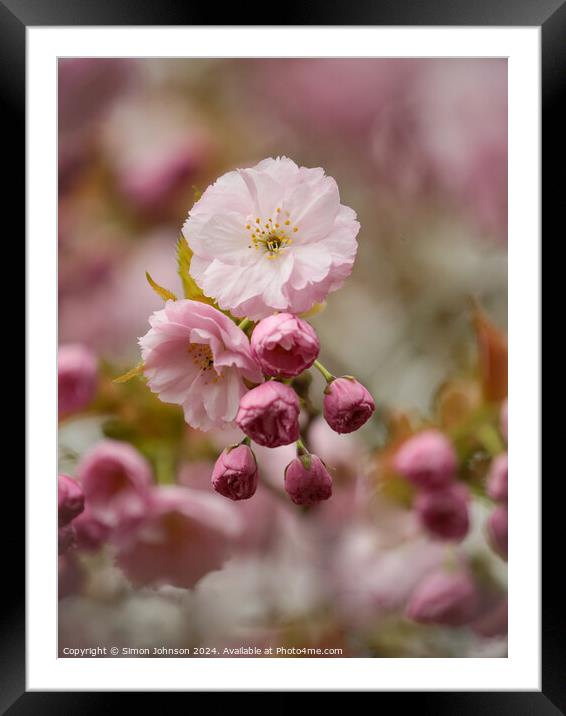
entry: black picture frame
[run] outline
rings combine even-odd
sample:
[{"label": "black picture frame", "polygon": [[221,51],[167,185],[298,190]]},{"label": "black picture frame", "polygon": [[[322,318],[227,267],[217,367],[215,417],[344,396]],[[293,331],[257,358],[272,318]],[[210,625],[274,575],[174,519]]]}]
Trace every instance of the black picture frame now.
[{"label": "black picture frame", "polygon": [[[550,226],[563,206],[563,182],[552,181],[564,164],[560,148],[565,116],[558,103],[566,87],[566,0],[398,0],[359,0],[355,3],[338,0],[304,0],[300,3],[285,3],[287,25],[478,26],[541,26],[542,46],[542,98],[543,226]],[[3,136],[13,153],[6,190],[8,213],[25,220],[25,98],[26,26],[106,25],[211,25],[220,10],[203,3],[175,3],[171,0],[0,0],[0,95],[2,99]],[[559,528],[564,521],[557,515],[562,503],[553,498],[553,487],[548,487],[543,498],[543,558],[542,665],[542,690],[538,692],[432,692],[375,693],[373,708],[381,709],[391,697],[406,707],[417,709],[419,714],[451,715],[498,714],[552,716],[566,711],[566,675],[564,627],[565,588],[550,547],[562,544]],[[53,692],[25,692],[25,614],[23,519],[19,519],[3,545],[12,553],[14,566],[4,572],[3,609],[0,613],[0,714],[93,714],[109,708],[107,693]],[[250,23],[242,6],[222,6],[223,25],[262,25],[270,22],[255,11]],[[12,477],[4,483],[3,505],[24,505],[23,482]],[[112,697],[131,709],[139,694],[117,694]],[[144,705],[150,709],[155,696],[143,692]],[[27,410],[33,410],[33,396],[27,395]]]}]

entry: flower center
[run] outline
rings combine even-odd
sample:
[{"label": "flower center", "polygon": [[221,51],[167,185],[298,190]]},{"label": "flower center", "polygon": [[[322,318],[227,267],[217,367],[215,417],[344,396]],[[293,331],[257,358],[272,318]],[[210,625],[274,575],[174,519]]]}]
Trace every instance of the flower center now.
[{"label": "flower center", "polygon": [[210,377],[210,381],[207,377],[206,383],[211,382],[215,383],[223,377],[222,373],[217,371],[214,366],[214,359],[209,345],[194,343],[189,345],[187,351],[193,364],[202,372],[207,373]]},{"label": "flower center", "polygon": [[264,221],[261,217],[256,217],[254,221],[246,224],[246,231],[250,233],[248,248],[260,250],[267,254],[267,259],[275,259],[279,257],[283,250],[294,242],[290,234],[298,232],[298,227],[291,227],[291,223],[288,212],[283,212],[283,216],[281,216],[281,208],[277,208],[276,213],[275,220],[271,217]]}]

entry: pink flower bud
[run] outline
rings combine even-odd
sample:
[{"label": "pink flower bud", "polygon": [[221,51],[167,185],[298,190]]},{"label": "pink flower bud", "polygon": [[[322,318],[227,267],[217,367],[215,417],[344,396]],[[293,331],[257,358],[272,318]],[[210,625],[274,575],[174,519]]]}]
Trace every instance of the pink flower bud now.
[{"label": "pink flower bud", "polygon": [[501,432],[504,438],[506,443],[508,442],[508,401],[506,398],[501,407],[500,418],[500,426]]},{"label": "pink flower bud", "polygon": [[330,498],[332,494],[332,479],[323,463],[317,455],[304,455],[294,459],[286,468],[284,480],[285,488],[291,499],[296,505],[311,506],[319,502]]},{"label": "pink flower bud", "polygon": [[410,599],[406,612],[408,618],[419,623],[455,626],[461,626],[469,622],[473,617],[478,605],[478,595],[475,585],[467,572],[456,572],[440,571],[428,576],[417,588]]},{"label": "pink flower bud", "polygon": [[93,353],[83,345],[77,344],[67,344],[59,347],[58,356],[58,408],[60,416],[72,413],[82,409],[88,405],[95,395],[97,383],[97,362]]},{"label": "pink flower bud", "polygon": [[330,427],[337,433],[350,433],[357,430],[366,423],[375,410],[375,403],[369,391],[360,383],[352,377],[346,376],[334,380],[326,387],[323,408],[325,418]]},{"label": "pink flower bud", "polygon": [[59,527],[63,527],[67,525],[83,511],[84,507],[84,497],[83,492],[79,484],[71,478],[66,475],[58,475],[58,521]]},{"label": "pink flower bud", "polygon": [[222,495],[235,501],[249,499],[255,494],[258,484],[258,469],[254,454],[248,445],[243,444],[233,447],[229,447],[224,450],[216,462],[212,475],[212,484],[214,489]]},{"label": "pink flower bud", "polygon": [[508,458],[507,453],[496,456],[492,462],[490,468],[487,479],[487,493],[492,499],[498,502],[506,503],[508,498]]},{"label": "pink flower bud", "polygon": [[59,555],[65,554],[68,551],[76,546],[76,536],[74,527],[69,524],[58,528],[58,551]]},{"label": "pink flower bud", "polygon": [[493,510],[488,519],[487,528],[490,543],[494,551],[505,560],[507,560],[508,552],[508,513],[506,505],[499,505]]},{"label": "pink flower bud", "polygon": [[272,448],[289,444],[299,439],[299,424],[298,420],[300,409],[298,397],[291,387],[285,384],[274,381],[268,381],[247,392],[241,399],[236,421],[241,430],[259,445]]},{"label": "pink flower bud", "polygon": [[311,366],[319,355],[320,345],[316,333],[309,323],[289,313],[279,313],[264,319],[255,327],[250,341],[252,353],[265,375],[287,378],[295,377]]},{"label": "pink flower bud", "polygon": [[453,481],[457,466],[457,459],[455,451],[450,441],[439,430],[427,430],[408,439],[400,448],[395,456],[394,465],[396,471],[411,481],[414,485],[423,489],[438,489],[445,488]]},{"label": "pink flower bud", "polygon": [[135,448],[126,443],[113,440],[104,440],[97,444],[83,456],[77,467],[77,475],[82,485],[87,505],[96,517],[112,526],[125,519],[137,518],[144,513],[150,496],[149,491],[152,485],[152,476],[149,464]]},{"label": "pink flower bud", "polygon": [[462,540],[469,531],[469,513],[468,509],[469,495],[467,488],[461,484],[453,484],[445,489],[420,492],[415,501],[415,510],[424,528],[432,535],[440,539],[449,540]]}]

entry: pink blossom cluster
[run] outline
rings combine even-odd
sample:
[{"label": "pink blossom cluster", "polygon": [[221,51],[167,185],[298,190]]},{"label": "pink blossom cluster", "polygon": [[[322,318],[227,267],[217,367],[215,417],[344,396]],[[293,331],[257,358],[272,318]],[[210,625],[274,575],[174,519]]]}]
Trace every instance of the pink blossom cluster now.
[{"label": "pink blossom cluster", "polygon": [[[322,407],[327,424],[337,433],[352,433],[366,423],[376,408],[369,391],[352,376],[336,378],[318,362],[320,343],[314,328],[299,315],[340,287],[351,271],[356,252],[359,225],[352,210],[340,204],[337,183],[320,169],[299,168],[292,160],[285,157],[265,160],[252,168],[228,172],[207,189],[193,207],[182,231],[191,251],[190,272],[193,279],[214,304],[192,299],[170,300],[149,318],[151,329],[139,340],[147,386],[165,402],[181,405],[188,425],[203,430],[238,425],[245,437],[240,444],[228,447],[218,459],[211,479],[215,491],[235,501],[252,497],[258,485],[257,465],[249,442],[271,449],[297,442],[298,457],[285,470],[285,487],[294,503],[308,506],[331,497],[332,479],[321,459],[309,453],[300,436],[301,401],[292,381],[315,364],[327,381]],[[246,331],[256,321],[250,339]],[[236,317],[247,316],[238,324]]]},{"label": "pink blossom cluster", "polygon": [[76,549],[86,552],[96,552],[104,545],[109,545],[114,550],[117,563],[133,584],[170,584],[181,587],[191,587],[205,574],[220,567],[231,552],[233,540],[241,533],[241,518],[228,506],[202,491],[178,486],[156,486],[149,462],[132,446],[116,440],[103,440],[85,453],[78,463],[74,479],[65,475],[59,475],[59,551],[67,563],[63,563],[67,571]]},{"label": "pink blossom cluster", "polygon": [[[394,460],[394,470],[407,479],[417,490],[414,507],[422,527],[436,539],[461,541],[468,533],[470,524],[469,508],[470,498],[469,489],[464,483],[457,481],[458,462],[455,450],[449,439],[438,429],[428,429],[416,434],[404,442],[397,451]],[[486,493],[496,504],[490,514],[487,524],[488,539],[494,551],[503,558],[507,559],[507,541],[508,519],[507,508],[508,490],[507,485],[508,457],[506,452],[499,454],[492,459],[486,481]],[[501,431],[506,439],[507,404],[506,400],[501,411]]]},{"label": "pink blossom cluster", "polygon": [[[167,302],[166,307],[151,316],[151,329],[140,341],[145,372],[150,389],[158,394],[161,400],[182,405],[188,425],[205,430],[236,425],[245,435],[242,443],[226,448],[216,463],[212,477],[212,485],[217,492],[233,500],[248,499],[254,495],[258,484],[258,470],[250,441],[269,449],[297,443],[300,455],[288,467],[285,473],[285,487],[295,504],[311,505],[331,496],[331,478],[323,462],[316,456],[309,455],[300,438],[301,401],[291,381],[314,364],[319,354],[320,344],[314,329],[305,320],[287,312],[275,314],[257,323],[249,340],[245,332],[221,311],[205,303],[185,299]],[[368,390],[351,376],[336,379],[322,368],[328,380],[323,403],[325,421],[337,433],[349,433],[359,429],[371,416],[376,406]]]},{"label": "pink blossom cluster", "polygon": [[469,531],[469,493],[466,486],[456,481],[457,457],[453,445],[443,433],[435,429],[429,429],[415,435],[402,444],[395,457],[394,466],[396,471],[408,479],[417,489],[417,495],[415,501],[415,510],[424,529],[437,539],[461,541]]},{"label": "pink blossom cluster", "polygon": [[[470,523],[468,506],[470,501],[468,487],[456,480],[458,465],[455,449],[447,437],[439,430],[429,429],[415,435],[404,442],[394,457],[394,469],[409,480],[417,490],[414,506],[417,517],[426,531],[437,539],[460,541],[467,535]],[[425,624],[436,624],[454,627],[470,626],[479,636],[494,636],[507,632],[507,599],[503,596],[483,591],[470,570],[464,564],[454,563],[430,572],[415,588],[407,603],[405,613],[410,620]],[[487,520],[487,538],[492,550],[503,559],[507,559],[507,453],[501,453],[492,459],[486,479],[486,494],[496,503]],[[501,408],[500,421],[501,433],[507,441],[507,400]]]}]

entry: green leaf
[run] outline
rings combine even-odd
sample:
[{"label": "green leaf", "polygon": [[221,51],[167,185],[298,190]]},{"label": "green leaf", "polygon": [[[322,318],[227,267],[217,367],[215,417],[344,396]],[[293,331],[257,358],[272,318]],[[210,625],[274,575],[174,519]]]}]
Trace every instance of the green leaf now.
[{"label": "green leaf", "polygon": [[212,298],[205,296],[201,288],[199,287],[190,274],[190,266],[193,253],[191,250],[185,237],[181,234],[177,243],[177,253],[178,273],[181,279],[185,298],[206,303],[212,306],[223,313],[238,325],[242,320],[235,317],[227,310],[222,310]]},{"label": "green leaf", "polygon": [[128,382],[130,380],[135,377],[143,374],[143,362],[141,362],[130,370],[124,374],[112,380],[112,382],[116,384]]},{"label": "green leaf", "polygon": [[162,287],[153,280],[149,273],[146,270],[146,278],[149,284],[158,296],[164,300],[164,301],[171,300],[175,301],[178,298],[170,291]]},{"label": "green leaf", "polygon": [[190,265],[192,257],[192,252],[185,237],[181,235],[178,240],[177,245],[177,254],[178,272],[182,282],[185,298],[199,301],[207,303],[211,305],[215,305],[212,299],[206,297],[201,289],[190,275]]}]

